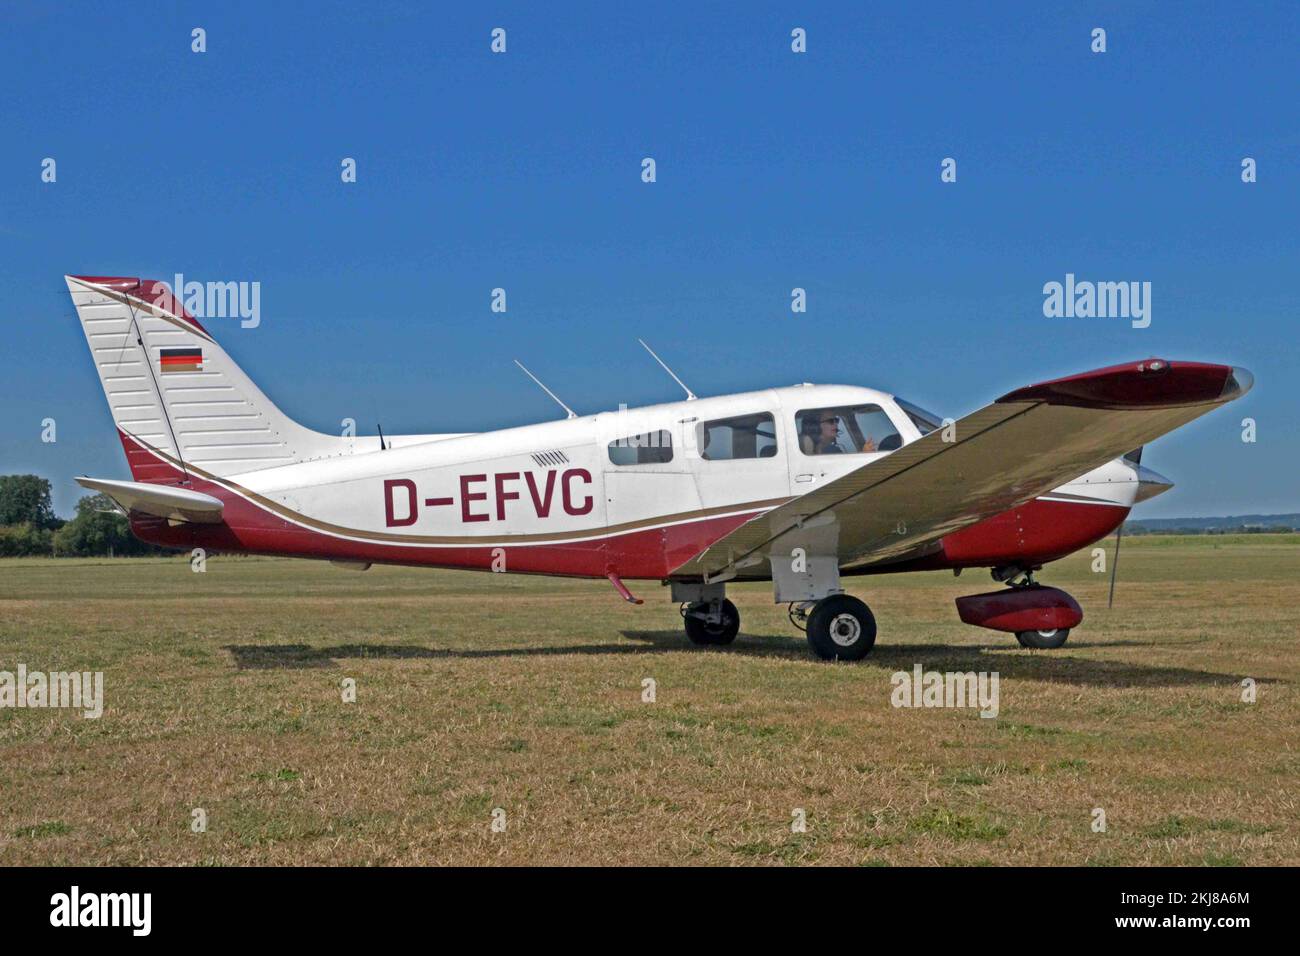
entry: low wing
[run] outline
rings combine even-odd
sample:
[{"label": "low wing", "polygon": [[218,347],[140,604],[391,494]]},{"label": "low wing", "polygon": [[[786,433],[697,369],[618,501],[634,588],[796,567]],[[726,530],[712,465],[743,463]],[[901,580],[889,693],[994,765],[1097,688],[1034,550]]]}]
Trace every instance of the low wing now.
[{"label": "low wing", "polygon": [[147,483],[79,477],[76,481],[87,489],[104,493],[128,513],[133,511],[172,520],[199,523],[218,523],[222,522],[223,502],[218,498],[198,492],[174,487]]},{"label": "low wing", "polygon": [[851,569],[916,554],[945,535],[1022,504],[1245,393],[1254,384],[1248,371],[1227,366],[1148,360],[1055,380],[1014,391],[953,424],[749,521],[673,571],[673,576],[726,577],[730,571],[759,563],[772,553],[820,540],[822,553],[838,552],[841,568]]}]

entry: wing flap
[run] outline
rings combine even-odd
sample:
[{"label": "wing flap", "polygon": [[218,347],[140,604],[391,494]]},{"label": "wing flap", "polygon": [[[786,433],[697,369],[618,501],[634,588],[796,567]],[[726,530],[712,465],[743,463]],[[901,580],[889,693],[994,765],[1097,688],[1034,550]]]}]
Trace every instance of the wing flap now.
[{"label": "wing flap", "polygon": [[224,505],[220,499],[200,492],[169,486],[137,482],[77,477],[77,481],[82,487],[105,494],[129,514],[133,511],[176,521],[210,524],[221,523]]}]

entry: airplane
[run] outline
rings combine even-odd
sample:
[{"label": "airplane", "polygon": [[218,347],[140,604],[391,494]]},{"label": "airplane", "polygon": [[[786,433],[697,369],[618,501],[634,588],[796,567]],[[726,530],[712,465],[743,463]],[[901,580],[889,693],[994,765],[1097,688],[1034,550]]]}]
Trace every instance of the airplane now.
[{"label": "airplane", "polygon": [[1150,358],[1017,388],[960,419],[944,419],[891,394],[863,386],[806,384],[699,398],[651,351],[687,394],[684,400],[580,417],[549,392],[567,413],[564,419],[488,432],[361,437],[314,432],[288,417],[265,396],[164,283],[134,277],[65,276],[124,450],[132,481],[78,477],[79,484],[111,498],[141,540],[166,547],[321,559],[362,571],[377,563],[603,579],[625,600],[638,605],[627,581],[660,581],[681,609],[686,637],[695,645],[729,645],[739,632],[740,614],[725,592],[731,582],[766,581],[820,659],[859,660],[874,647],[878,627],[869,606],[843,589],[847,577],[925,570],[987,568],[1001,588],[955,600],[965,623],[1015,635],[1022,648],[1059,649],[1084,616],[1072,596],[1034,580],[1041,567],[1104,538],[1121,526],[1133,506],[1169,489],[1173,483],[1140,463],[1144,444],[1248,392],[1254,378],[1242,367]]}]

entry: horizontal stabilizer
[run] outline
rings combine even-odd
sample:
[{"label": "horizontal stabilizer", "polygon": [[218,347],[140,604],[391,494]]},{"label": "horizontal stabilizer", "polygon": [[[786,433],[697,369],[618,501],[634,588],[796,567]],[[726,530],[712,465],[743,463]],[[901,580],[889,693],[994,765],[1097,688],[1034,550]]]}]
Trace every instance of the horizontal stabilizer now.
[{"label": "horizontal stabilizer", "polygon": [[79,476],[76,481],[85,488],[105,494],[128,513],[133,511],[177,521],[211,524],[221,523],[224,504],[220,499],[204,493],[163,485],[129,481],[94,479]]}]

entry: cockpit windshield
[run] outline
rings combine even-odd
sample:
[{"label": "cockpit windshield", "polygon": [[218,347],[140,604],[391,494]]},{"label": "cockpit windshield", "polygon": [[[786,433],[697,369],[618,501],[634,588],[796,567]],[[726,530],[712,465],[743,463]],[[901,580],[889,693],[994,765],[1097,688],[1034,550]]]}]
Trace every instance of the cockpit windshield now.
[{"label": "cockpit windshield", "polygon": [[926,435],[942,427],[943,421],[941,417],[923,409],[905,400],[895,397],[895,402],[917,428],[922,436]]}]

